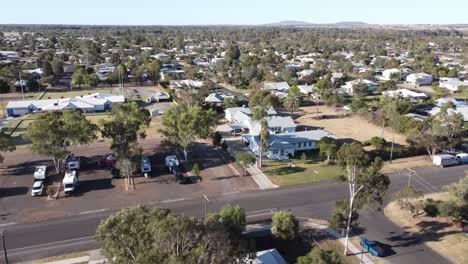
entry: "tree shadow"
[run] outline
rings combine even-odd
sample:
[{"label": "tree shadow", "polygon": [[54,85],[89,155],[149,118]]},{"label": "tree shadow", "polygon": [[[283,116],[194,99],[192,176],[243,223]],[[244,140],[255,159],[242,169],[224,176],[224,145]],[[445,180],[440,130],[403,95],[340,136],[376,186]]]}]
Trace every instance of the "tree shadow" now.
[{"label": "tree shadow", "polygon": [[295,173],[305,172],[305,168],[299,167],[290,167],[284,166],[286,167],[282,167],[270,170],[271,173],[277,175],[285,175]]},{"label": "tree shadow", "polygon": [[112,179],[108,178],[107,178],[102,179],[79,181],[79,185],[75,192],[71,195],[74,196],[80,196],[88,192],[95,191],[111,189],[115,187],[112,183]]},{"label": "tree shadow", "polygon": [[26,187],[9,187],[5,188],[0,188],[0,198],[5,198],[5,197],[22,195],[26,194],[28,192],[28,188]]}]

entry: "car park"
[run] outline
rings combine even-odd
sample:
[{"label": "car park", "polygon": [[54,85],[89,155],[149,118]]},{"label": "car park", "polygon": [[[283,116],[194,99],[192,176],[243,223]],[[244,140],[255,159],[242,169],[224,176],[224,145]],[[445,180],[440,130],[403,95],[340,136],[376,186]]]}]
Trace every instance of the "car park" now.
[{"label": "car park", "polygon": [[33,186],[31,191],[31,195],[34,196],[38,196],[42,195],[44,187],[43,181],[39,180],[35,181],[34,180]]}]

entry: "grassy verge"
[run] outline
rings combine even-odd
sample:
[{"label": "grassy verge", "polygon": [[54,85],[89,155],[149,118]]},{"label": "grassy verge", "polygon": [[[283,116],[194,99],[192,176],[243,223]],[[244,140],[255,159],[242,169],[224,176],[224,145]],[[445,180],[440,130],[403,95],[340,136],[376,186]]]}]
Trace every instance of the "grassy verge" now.
[{"label": "grassy verge", "polygon": [[266,161],[263,171],[270,179],[275,184],[281,186],[286,186],[306,183],[323,181],[336,179],[343,174],[342,169],[335,165],[328,165],[324,162],[318,161],[307,161],[304,163],[298,160],[292,160],[293,167],[290,168],[287,161]]},{"label": "grassy verge", "polygon": [[[468,263],[468,237],[465,233],[460,231],[456,224],[452,222],[452,220],[446,217],[430,217],[423,213],[413,218],[407,210],[402,210],[395,201],[387,205],[384,210],[385,215],[394,223],[399,226],[404,228],[407,232],[418,237],[428,246],[440,254],[450,257],[456,263]],[[451,198],[448,193],[436,193],[432,194],[424,195],[424,200],[430,198],[436,201],[449,201]],[[421,198],[417,200],[422,200]]]},{"label": "grassy verge", "polygon": [[[43,259],[37,261],[37,263],[41,263],[39,264],[46,263],[55,262],[59,261],[66,260],[83,257],[88,256],[90,255],[84,252],[78,252],[76,253],[72,253],[67,255],[61,256],[56,256]],[[81,262],[84,263],[89,263],[87,262]],[[79,264],[78,262],[77,264]]]}]

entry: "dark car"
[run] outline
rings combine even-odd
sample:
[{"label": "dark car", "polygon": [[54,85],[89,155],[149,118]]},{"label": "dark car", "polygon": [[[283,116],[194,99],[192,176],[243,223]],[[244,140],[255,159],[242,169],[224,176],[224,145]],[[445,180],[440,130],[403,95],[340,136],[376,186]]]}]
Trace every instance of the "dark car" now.
[{"label": "dark car", "polygon": [[372,254],[373,256],[380,257],[384,256],[385,252],[383,248],[381,247],[377,241],[370,241],[366,239],[363,239],[360,241],[360,245],[364,248],[362,249],[366,250]]},{"label": "dark car", "polygon": [[176,180],[178,184],[186,184],[190,183],[190,181],[188,177],[183,176],[183,174],[179,172],[175,174]]}]

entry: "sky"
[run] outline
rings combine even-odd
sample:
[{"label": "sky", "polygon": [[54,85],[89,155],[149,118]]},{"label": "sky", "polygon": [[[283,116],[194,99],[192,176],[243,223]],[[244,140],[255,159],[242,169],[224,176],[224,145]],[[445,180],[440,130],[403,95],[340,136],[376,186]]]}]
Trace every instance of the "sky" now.
[{"label": "sky", "polygon": [[248,25],[272,23],[287,20],[305,21],[312,23],[333,23],[345,21],[358,21],[373,24],[468,24],[468,0],[392,0],[388,1],[378,0],[232,0],[228,1],[216,0],[83,0],[76,1],[65,0],[1,0],[0,24],[70,24],[103,25],[204,25],[223,24]]}]

